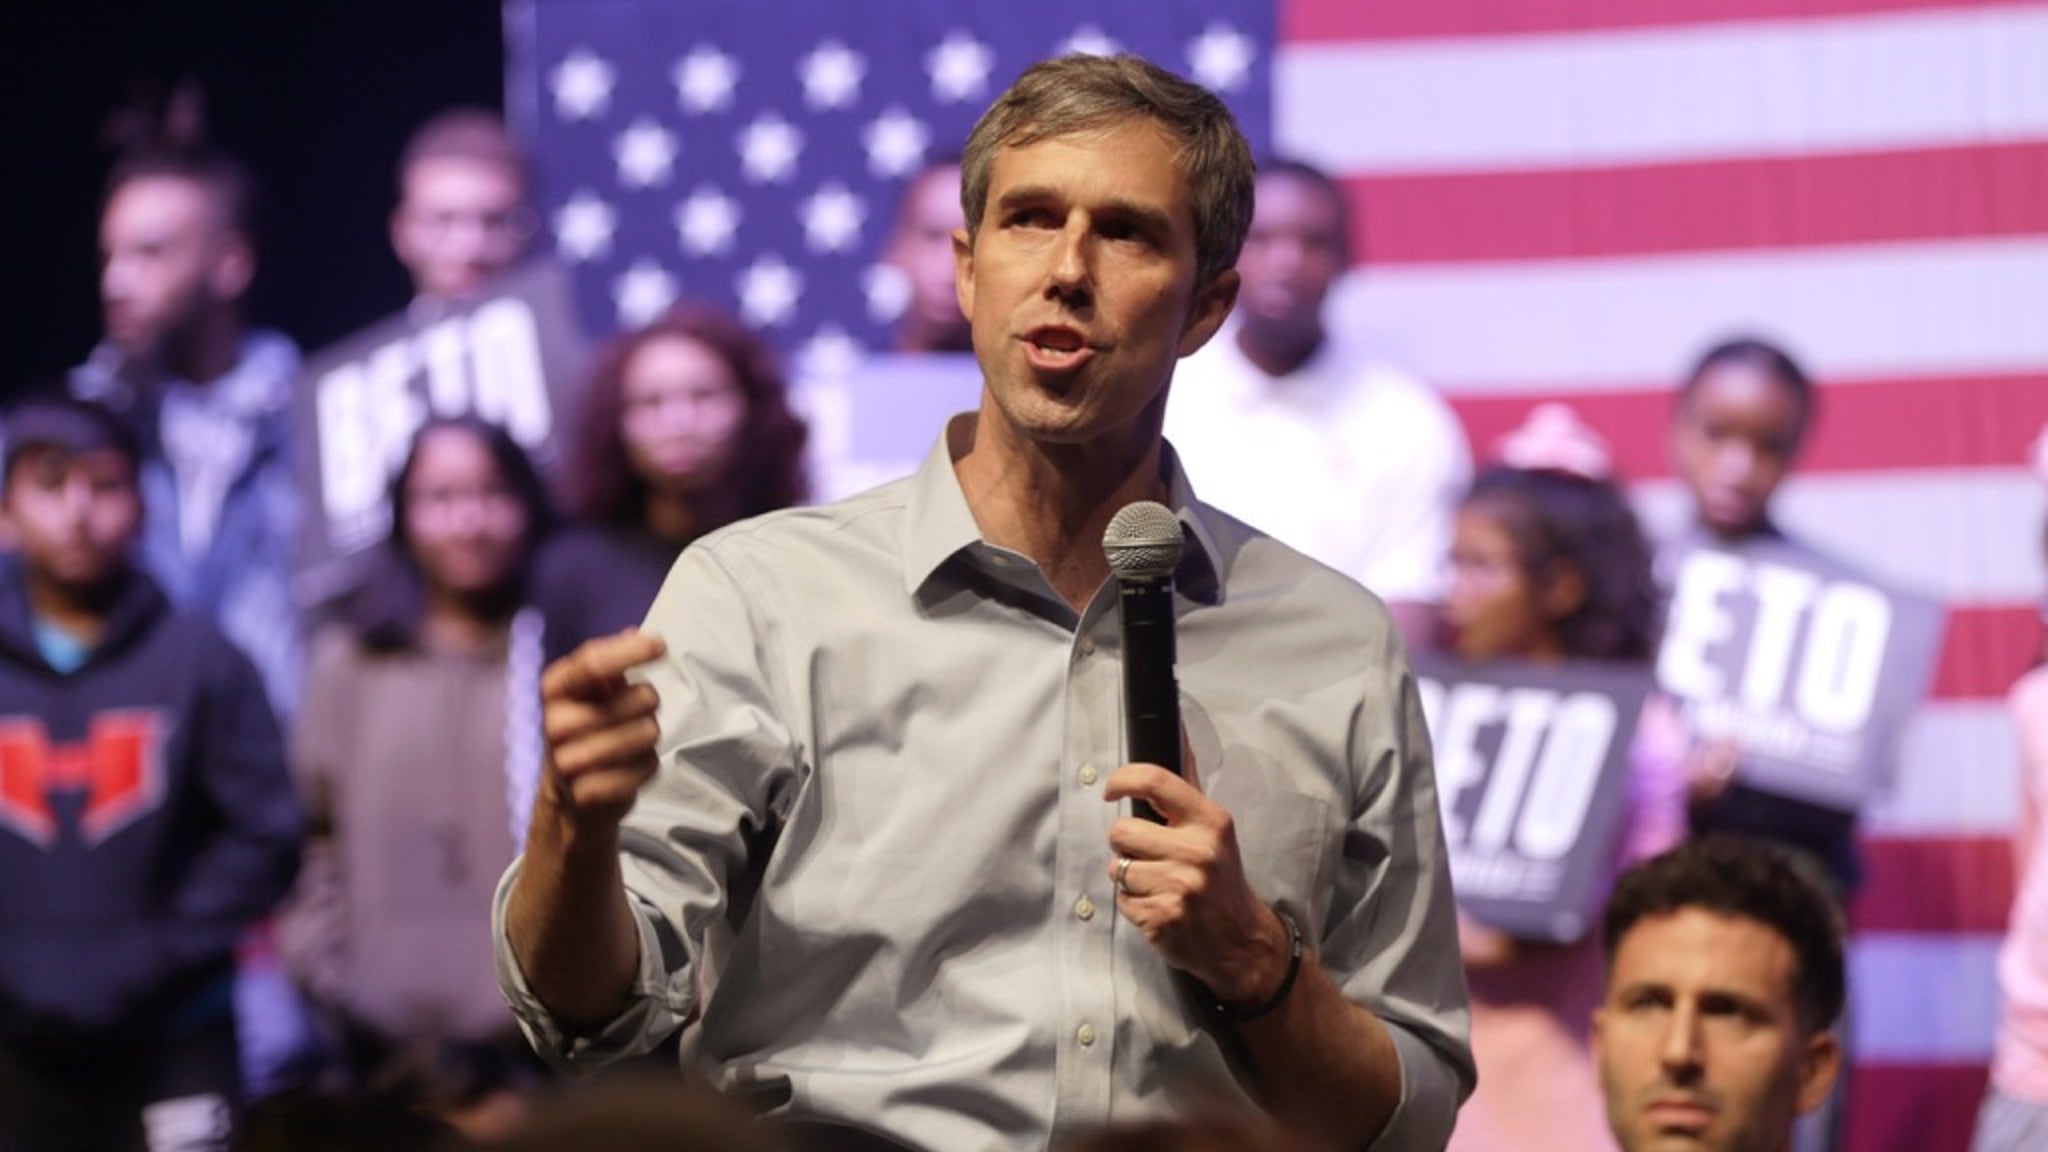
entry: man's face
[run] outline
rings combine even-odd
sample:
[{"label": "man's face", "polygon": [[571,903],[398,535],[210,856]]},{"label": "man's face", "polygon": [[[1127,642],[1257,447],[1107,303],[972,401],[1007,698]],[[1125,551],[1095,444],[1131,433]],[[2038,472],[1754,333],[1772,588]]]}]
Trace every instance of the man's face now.
[{"label": "man's face", "polygon": [[518,173],[496,163],[463,157],[427,157],[413,164],[402,177],[402,200],[393,215],[391,236],[395,253],[411,274],[417,295],[447,300],[463,300],[476,296],[488,282],[520,259],[534,226],[524,201],[524,184]]},{"label": "man's face", "polygon": [[5,510],[27,568],[61,586],[86,589],[100,583],[123,567],[140,525],[141,506],[132,465],[122,453],[108,448],[77,453],[57,448],[30,448],[21,452],[6,479]]},{"label": "man's face", "polygon": [[1296,333],[1319,331],[1321,310],[1334,281],[1346,270],[1346,245],[1341,212],[1325,188],[1302,176],[1283,172],[1258,178],[1254,216],[1237,267],[1243,282],[1240,306],[1242,323]]},{"label": "man's face", "polygon": [[1022,438],[1046,443],[1083,444],[1127,432],[1156,437],[1165,391],[1176,360],[1200,347],[1221,323],[1235,295],[1235,273],[1225,272],[1204,286],[1196,283],[1196,256],[1190,192],[1165,131],[1148,120],[1133,120],[1103,131],[1046,139],[1024,147],[1003,147],[994,155],[981,227],[971,240],[963,230],[954,239],[958,298],[969,318],[988,397]]},{"label": "man's face", "polygon": [[968,351],[971,346],[969,328],[955,291],[952,240],[953,234],[966,226],[959,199],[961,170],[956,166],[932,168],[920,174],[906,190],[886,255],[887,261],[904,275],[909,291],[905,311],[898,320],[898,347],[904,351]]},{"label": "man's face", "polygon": [[1593,1039],[1612,1129],[1625,1152],[1781,1152],[1788,1147],[1793,1118],[1822,1102],[1840,1065],[1841,1053],[1832,1031],[1810,1034],[1800,1025],[1795,1000],[1796,956],[1790,944],[1774,930],[1752,919],[1689,908],[1639,921],[1621,940],[1612,959],[1604,1004],[1595,1011]]},{"label": "man's face", "polygon": [[100,221],[101,293],[106,338],[129,357],[152,359],[188,333],[208,310],[235,301],[246,284],[249,270],[246,246],[224,227],[204,185],[175,176],[145,176],[124,182],[109,199]]},{"label": "man's face", "polygon": [[1673,425],[1673,454],[1678,472],[1695,500],[1701,522],[1719,537],[1736,538],[1759,529],[1767,519],[1769,502],[1789,471],[1801,440],[1803,415],[1791,389],[1761,365],[1735,359],[1707,369],[1680,404]]}]

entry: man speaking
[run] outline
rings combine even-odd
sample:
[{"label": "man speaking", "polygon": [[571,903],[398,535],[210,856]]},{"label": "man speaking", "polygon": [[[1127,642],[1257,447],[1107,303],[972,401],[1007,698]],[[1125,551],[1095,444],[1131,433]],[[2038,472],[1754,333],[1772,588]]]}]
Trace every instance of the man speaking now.
[{"label": "man speaking", "polygon": [[[1046,1147],[1109,1122],[1242,1104],[1333,1148],[1438,1149],[1472,1080],[1453,908],[1423,722],[1405,655],[1382,605],[1352,582],[1199,502],[1160,435],[1172,369],[1213,334],[1232,306],[1253,191],[1249,148],[1217,98],[1138,59],[1073,56],[1035,65],[984,113],[965,147],[956,286],[985,382],[979,411],[954,417],[916,474],[842,502],[744,521],[695,544],[677,563],[640,633],[592,641],[550,668],[542,685],[549,754],[526,853],[499,890],[500,977],[537,1046],[571,1065],[642,1051],[685,1024],[684,1058],[722,1088],[750,1093],[789,1116],[857,1125],[912,1146],[946,1152]],[[1142,499],[1172,508],[1186,539],[1173,582],[1187,775],[1123,761],[1117,598],[1101,541],[1114,513]],[[1142,800],[1162,822],[1129,814]]]}]

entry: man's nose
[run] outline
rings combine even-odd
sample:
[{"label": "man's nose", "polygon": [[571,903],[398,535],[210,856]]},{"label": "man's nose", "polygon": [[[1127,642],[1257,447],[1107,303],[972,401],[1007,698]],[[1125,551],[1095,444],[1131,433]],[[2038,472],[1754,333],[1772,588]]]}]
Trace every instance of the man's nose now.
[{"label": "man's nose", "polygon": [[1703,1038],[1699,1013],[1695,1006],[1680,1005],[1670,1013],[1659,1057],[1667,1069],[1676,1079],[1700,1068],[1703,1058]]},{"label": "man's nose", "polygon": [[1092,281],[1091,259],[1093,254],[1083,225],[1075,221],[1062,229],[1053,242],[1048,273],[1049,286],[1057,294],[1067,296],[1088,291]]},{"label": "man's nose", "polygon": [[1718,478],[1724,481],[1740,481],[1751,475],[1756,469],[1758,458],[1756,451],[1748,444],[1739,441],[1722,445],[1717,451],[1714,462]]},{"label": "man's nose", "polygon": [[132,264],[127,260],[117,256],[106,259],[102,266],[100,280],[100,291],[103,299],[113,299],[126,295],[132,280]]}]

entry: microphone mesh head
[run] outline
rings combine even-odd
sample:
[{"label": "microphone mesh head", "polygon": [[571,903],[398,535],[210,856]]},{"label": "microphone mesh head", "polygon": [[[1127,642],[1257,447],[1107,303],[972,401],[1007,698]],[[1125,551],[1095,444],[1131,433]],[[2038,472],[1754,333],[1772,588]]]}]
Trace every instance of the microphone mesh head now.
[{"label": "microphone mesh head", "polygon": [[1105,531],[1103,545],[1107,562],[1119,580],[1151,581],[1170,577],[1178,566],[1183,550],[1183,537],[1180,522],[1170,509],[1156,502],[1138,501],[1117,510]]}]

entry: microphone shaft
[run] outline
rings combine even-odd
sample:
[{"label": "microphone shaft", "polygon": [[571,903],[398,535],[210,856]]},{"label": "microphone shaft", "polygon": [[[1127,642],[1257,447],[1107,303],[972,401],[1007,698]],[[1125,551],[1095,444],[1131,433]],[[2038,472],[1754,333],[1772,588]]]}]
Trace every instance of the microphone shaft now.
[{"label": "microphone shaft", "polygon": [[[1183,776],[1178,690],[1175,672],[1176,648],[1171,578],[1151,581],[1120,581],[1126,750],[1129,761],[1155,764]],[[1134,804],[1134,813],[1157,822],[1161,818],[1141,801]]]}]

